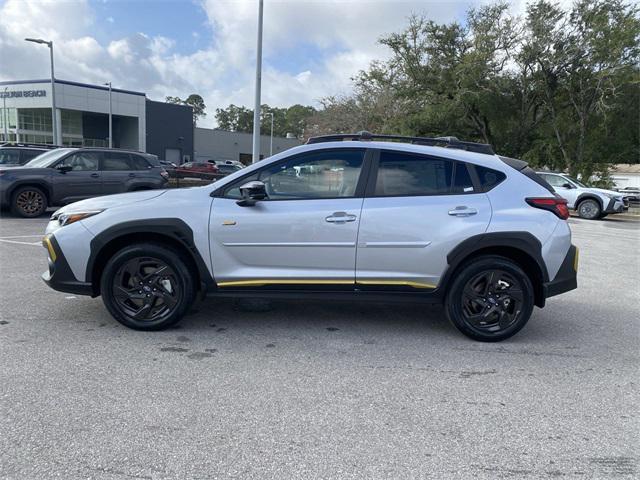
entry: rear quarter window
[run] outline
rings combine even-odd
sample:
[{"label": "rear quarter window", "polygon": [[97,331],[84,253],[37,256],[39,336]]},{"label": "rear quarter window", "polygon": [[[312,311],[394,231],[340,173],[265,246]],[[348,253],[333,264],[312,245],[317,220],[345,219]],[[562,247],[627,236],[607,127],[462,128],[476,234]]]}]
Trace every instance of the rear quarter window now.
[{"label": "rear quarter window", "polygon": [[475,165],[475,169],[482,191],[486,192],[492,189],[506,179],[506,175],[502,172],[488,168]]}]

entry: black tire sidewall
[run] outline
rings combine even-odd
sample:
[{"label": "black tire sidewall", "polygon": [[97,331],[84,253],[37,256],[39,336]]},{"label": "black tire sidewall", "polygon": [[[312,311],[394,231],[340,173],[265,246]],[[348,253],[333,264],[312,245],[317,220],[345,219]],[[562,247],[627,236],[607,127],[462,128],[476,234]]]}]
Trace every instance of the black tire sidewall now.
[{"label": "black tire sidewall", "polygon": [[[592,220],[599,219],[602,212],[602,210],[599,204],[599,202],[593,199],[589,198],[584,200],[579,203],[577,208],[578,214],[581,218],[589,220]],[[597,213],[592,217],[587,217],[582,215],[580,210],[582,206],[585,202],[591,202],[595,204],[596,210]]]},{"label": "black tire sidewall", "polygon": [[[177,323],[184,315],[190,307],[195,297],[195,285],[193,276],[184,257],[163,246],[154,244],[137,244],[121,249],[107,263],[102,273],[100,287],[102,299],[107,309],[115,319],[127,327],[138,330],[151,331],[163,330]],[[175,310],[166,318],[160,321],[152,322],[140,322],[123,313],[113,297],[112,288],[113,280],[119,268],[126,262],[137,257],[152,257],[157,258],[165,262],[174,270],[182,292],[182,296]]]},{"label": "black tire sidewall", "polygon": [[[534,303],[534,290],[531,281],[524,271],[514,262],[504,257],[496,256],[483,256],[469,262],[457,272],[446,297],[445,309],[448,318],[458,330],[471,339],[486,342],[497,342],[507,339],[519,332],[527,323],[533,311]],[[463,289],[468,281],[476,275],[487,269],[501,269],[513,275],[515,279],[521,283],[523,292],[522,314],[516,322],[503,331],[496,333],[483,332],[467,324],[463,317],[461,301]]]},{"label": "black tire sidewall", "polygon": [[[15,190],[11,196],[11,209],[13,213],[19,216],[26,218],[36,218],[44,214],[48,207],[48,200],[46,195],[44,191],[37,187],[26,186],[24,187],[20,187]],[[27,191],[33,191],[37,193],[42,196],[43,200],[43,209],[36,214],[26,214],[20,209],[18,207],[16,203],[17,202],[17,198],[21,193]]]}]

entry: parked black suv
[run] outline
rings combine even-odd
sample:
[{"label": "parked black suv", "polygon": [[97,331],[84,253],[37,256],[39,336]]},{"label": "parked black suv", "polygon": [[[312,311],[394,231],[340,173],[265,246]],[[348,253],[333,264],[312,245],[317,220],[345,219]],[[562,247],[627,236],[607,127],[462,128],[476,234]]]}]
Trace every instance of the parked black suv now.
[{"label": "parked black suv", "polygon": [[42,154],[21,167],[4,169],[0,166],[0,207],[10,206],[15,213],[24,217],[35,217],[43,214],[48,206],[59,206],[94,196],[150,189],[163,188],[167,184],[168,174],[160,165],[155,155],[118,149],[82,148],[59,148]]},{"label": "parked black suv", "polygon": [[37,144],[5,143],[0,145],[0,168],[5,167],[11,167],[24,165],[36,157],[52,149],[59,148],[53,145]]}]

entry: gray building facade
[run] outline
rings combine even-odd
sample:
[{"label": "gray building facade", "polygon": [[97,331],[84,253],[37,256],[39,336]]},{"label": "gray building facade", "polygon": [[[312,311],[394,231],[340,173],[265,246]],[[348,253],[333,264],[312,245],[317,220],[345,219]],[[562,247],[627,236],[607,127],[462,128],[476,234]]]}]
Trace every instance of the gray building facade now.
[{"label": "gray building facade", "polygon": [[[202,128],[196,127],[194,144],[195,152],[195,160],[199,161],[218,160],[232,160],[239,161],[247,165],[251,163],[252,159],[252,133],[231,132],[222,130]],[[296,138],[289,138],[273,137],[273,155],[302,143]],[[262,159],[270,156],[270,152],[271,140],[270,136],[262,135],[261,138],[260,153]]]}]

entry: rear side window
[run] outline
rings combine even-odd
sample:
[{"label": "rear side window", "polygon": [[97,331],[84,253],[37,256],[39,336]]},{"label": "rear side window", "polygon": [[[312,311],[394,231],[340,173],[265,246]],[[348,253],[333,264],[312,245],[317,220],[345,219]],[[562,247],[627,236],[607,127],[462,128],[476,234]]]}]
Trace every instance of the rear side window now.
[{"label": "rear side window", "polygon": [[102,170],[107,171],[122,171],[131,170],[129,162],[129,154],[125,153],[115,152],[105,152],[103,162]]},{"label": "rear side window", "polygon": [[139,155],[132,154],[131,157],[131,166],[133,170],[145,170],[149,169],[150,165],[148,161],[146,159]]},{"label": "rear side window", "polygon": [[20,165],[20,151],[16,149],[0,149],[0,165]]},{"label": "rear side window", "polygon": [[475,165],[475,168],[481,187],[485,192],[490,190],[503,181],[506,177],[505,173],[488,168]]},{"label": "rear side window", "polygon": [[376,196],[412,196],[445,195],[451,192],[453,168],[454,162],[444,159],[433,158],[414,154],[400,152],[382,151],[380,157],[374,194]]},{"label": "rear side window", "polygon": [[464,193],[473,193],[474,189],[472,179],[468,168],[465,163],[456,162],[455,167],[454,178],[451,193],[459,194]]}]

